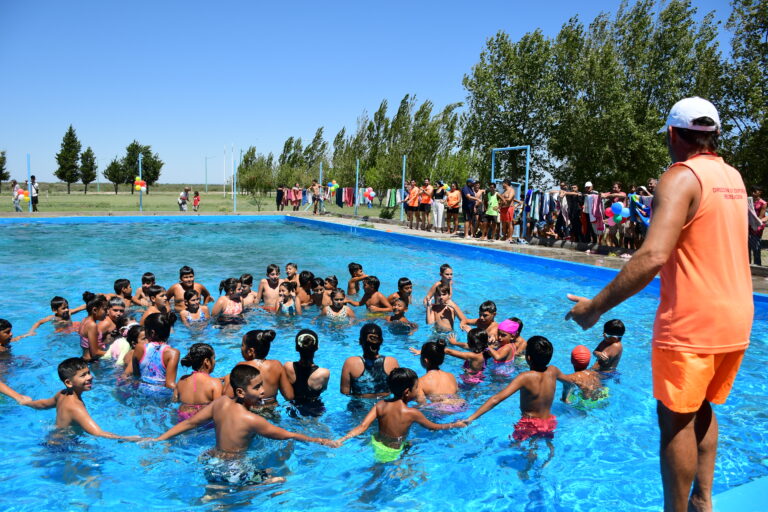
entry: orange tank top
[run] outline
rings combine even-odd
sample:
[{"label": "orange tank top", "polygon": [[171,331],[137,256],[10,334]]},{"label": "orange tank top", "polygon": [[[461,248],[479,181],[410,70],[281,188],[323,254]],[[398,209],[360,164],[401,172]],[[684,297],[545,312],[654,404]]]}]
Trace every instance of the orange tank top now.
[{"label": "orange tank top", "polygon": [[431,204],[432,202],[432,195],[433,189],[431,186],[426,189],[430,191],[428,192],[420,193],[420,202],[423,204]]},{"label": "orange tank top", "polygon": [[408,196],[407,204],[412,207],[415,207],[419,205],[419,191],[418,187],[412,187],[409,193],[409,198]]},{"label": "orange tank top", "polygon": [[701,186],[701,197],[698,209],[693,218],[683,227],[675,248],[661,270],[661,295],[654,326],[653,345],[659,348],[702,354],[716,354],[744,349],[748,346],[754,311],[751,273],[749,265],[747,239],[747,194],[740,173],[716,155],[707,153],[698,155],[678,164],[689,168],[697,177]]},{"label": "orange tank top", "polygon": [[454,190],[448,193],[446,201],[449,208],[454,208],[458,207],[458,206],[461,201],[461,194],[459,190]]}]

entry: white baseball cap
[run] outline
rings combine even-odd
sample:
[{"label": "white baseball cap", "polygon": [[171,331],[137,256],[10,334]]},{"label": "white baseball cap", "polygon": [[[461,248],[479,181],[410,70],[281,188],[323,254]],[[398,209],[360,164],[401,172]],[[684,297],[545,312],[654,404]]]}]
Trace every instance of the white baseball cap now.
[{"label": "white baseball cap", "polygon": [[[718,112],[714,105],[710,102],[700,97],[690,97],[681,100],[674,104],[670,111],[665,124],[657,133],[665,133],[671,125],[671,127],[681,128],[690,130],[711,132],[719,130],[721,126]],[[709,117],[715,122],[714,126],[693,125],[693,121],[702,117]]]},{"label": "white baseball cap", "polygon": [[585,188],[589,187],[593,187],[593,185],[591,181],[587,181],[585,184]]}]

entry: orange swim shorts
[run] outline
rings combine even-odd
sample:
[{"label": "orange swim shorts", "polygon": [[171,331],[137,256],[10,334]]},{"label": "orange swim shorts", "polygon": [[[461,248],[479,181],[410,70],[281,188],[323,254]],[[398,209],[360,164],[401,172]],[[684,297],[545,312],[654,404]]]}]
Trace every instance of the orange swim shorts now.
[{"label": "orange swim shorts", "polygon": [[718,354],[697,354],[653,347],[652,353],[653,395],[672,411],[680,413],[697,412],[704,400],[717,404],[724,404],[732,387],[745,352],[744,350]]},{"label": "orange swim shorts", "polygon": [[504,207],[500,209],[500,222],[512,222],[514,213],[514,208],[512,207]]}]

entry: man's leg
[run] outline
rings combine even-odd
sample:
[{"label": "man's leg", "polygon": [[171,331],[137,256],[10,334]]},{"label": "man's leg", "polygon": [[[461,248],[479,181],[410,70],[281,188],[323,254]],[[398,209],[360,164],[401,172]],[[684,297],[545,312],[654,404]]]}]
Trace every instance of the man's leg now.
[{"label": "man's leg", "polygon": [[[683,512],[688,510],[690,498],[692,510],[711,510],[711,493],[717,442],[717,423],[709,403],[705,401],[696,413],[677,413],[669,409],[660,402],[656,402],[660,435],[660,453],[661,473],[664,492],[664,511],[669,512]],[[690,489],[696,479],[693,497]]]}]

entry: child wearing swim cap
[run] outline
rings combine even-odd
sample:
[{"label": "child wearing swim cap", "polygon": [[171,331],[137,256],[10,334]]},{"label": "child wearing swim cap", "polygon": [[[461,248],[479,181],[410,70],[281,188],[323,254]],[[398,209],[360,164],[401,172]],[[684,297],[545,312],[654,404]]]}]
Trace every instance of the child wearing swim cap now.
[{"label": "child wearing swim cap", "polygon": [[586,406],[588,402],[596,402],[607,396],[606,390],[603,386],[599,374],[593,370],[587,369],[589,365],[591,357],[589,349],[583,345],[579,345],[573,349],[571,356],[571,362],[574,369],[574,373],[567,375],[560,375],[557,380],[563,383],[563,387],[561,399],[564,403],[571,403],[575,401],[580,404]]},{"label": "child wearing swim cap", "polygon": [[498,348],[489,347],[488,350],[495,362],[500,364],[514,362],[516,355],[516,346],[514,342],[515,335],[519,330],[519,324],[508,319],[498,324],[497,335]]},{"label": "child wearing swim cap", "polygon": [[597,360],[591,369],[601,372],[611,372],[616,370],[623,352],[622,338],[625,332],[625,327],[622,321],[618,319],[614,319],[604,323],[603,335],[603,339],[598,345],[593,352]]},{"label": "child wearing swim cap", "polygon": [[372,407],[361,423],[335,442],[340,444],[365,432],[376,419],[380,430],[372,436],[371,440],[377,462],[390,462],[398,459],[406,446],[405,440],[412,424],[416,423],[430,430],[443,430],[466,426],[461,422],[456,422],[445,424],[437,424],[427,419],[422,412],[417,409],[409,407],[408,402],[416,398],[419,391],[419,379],[413,370],[401,367],[392,369],[386,380],[394,398],[379,401]]}]

